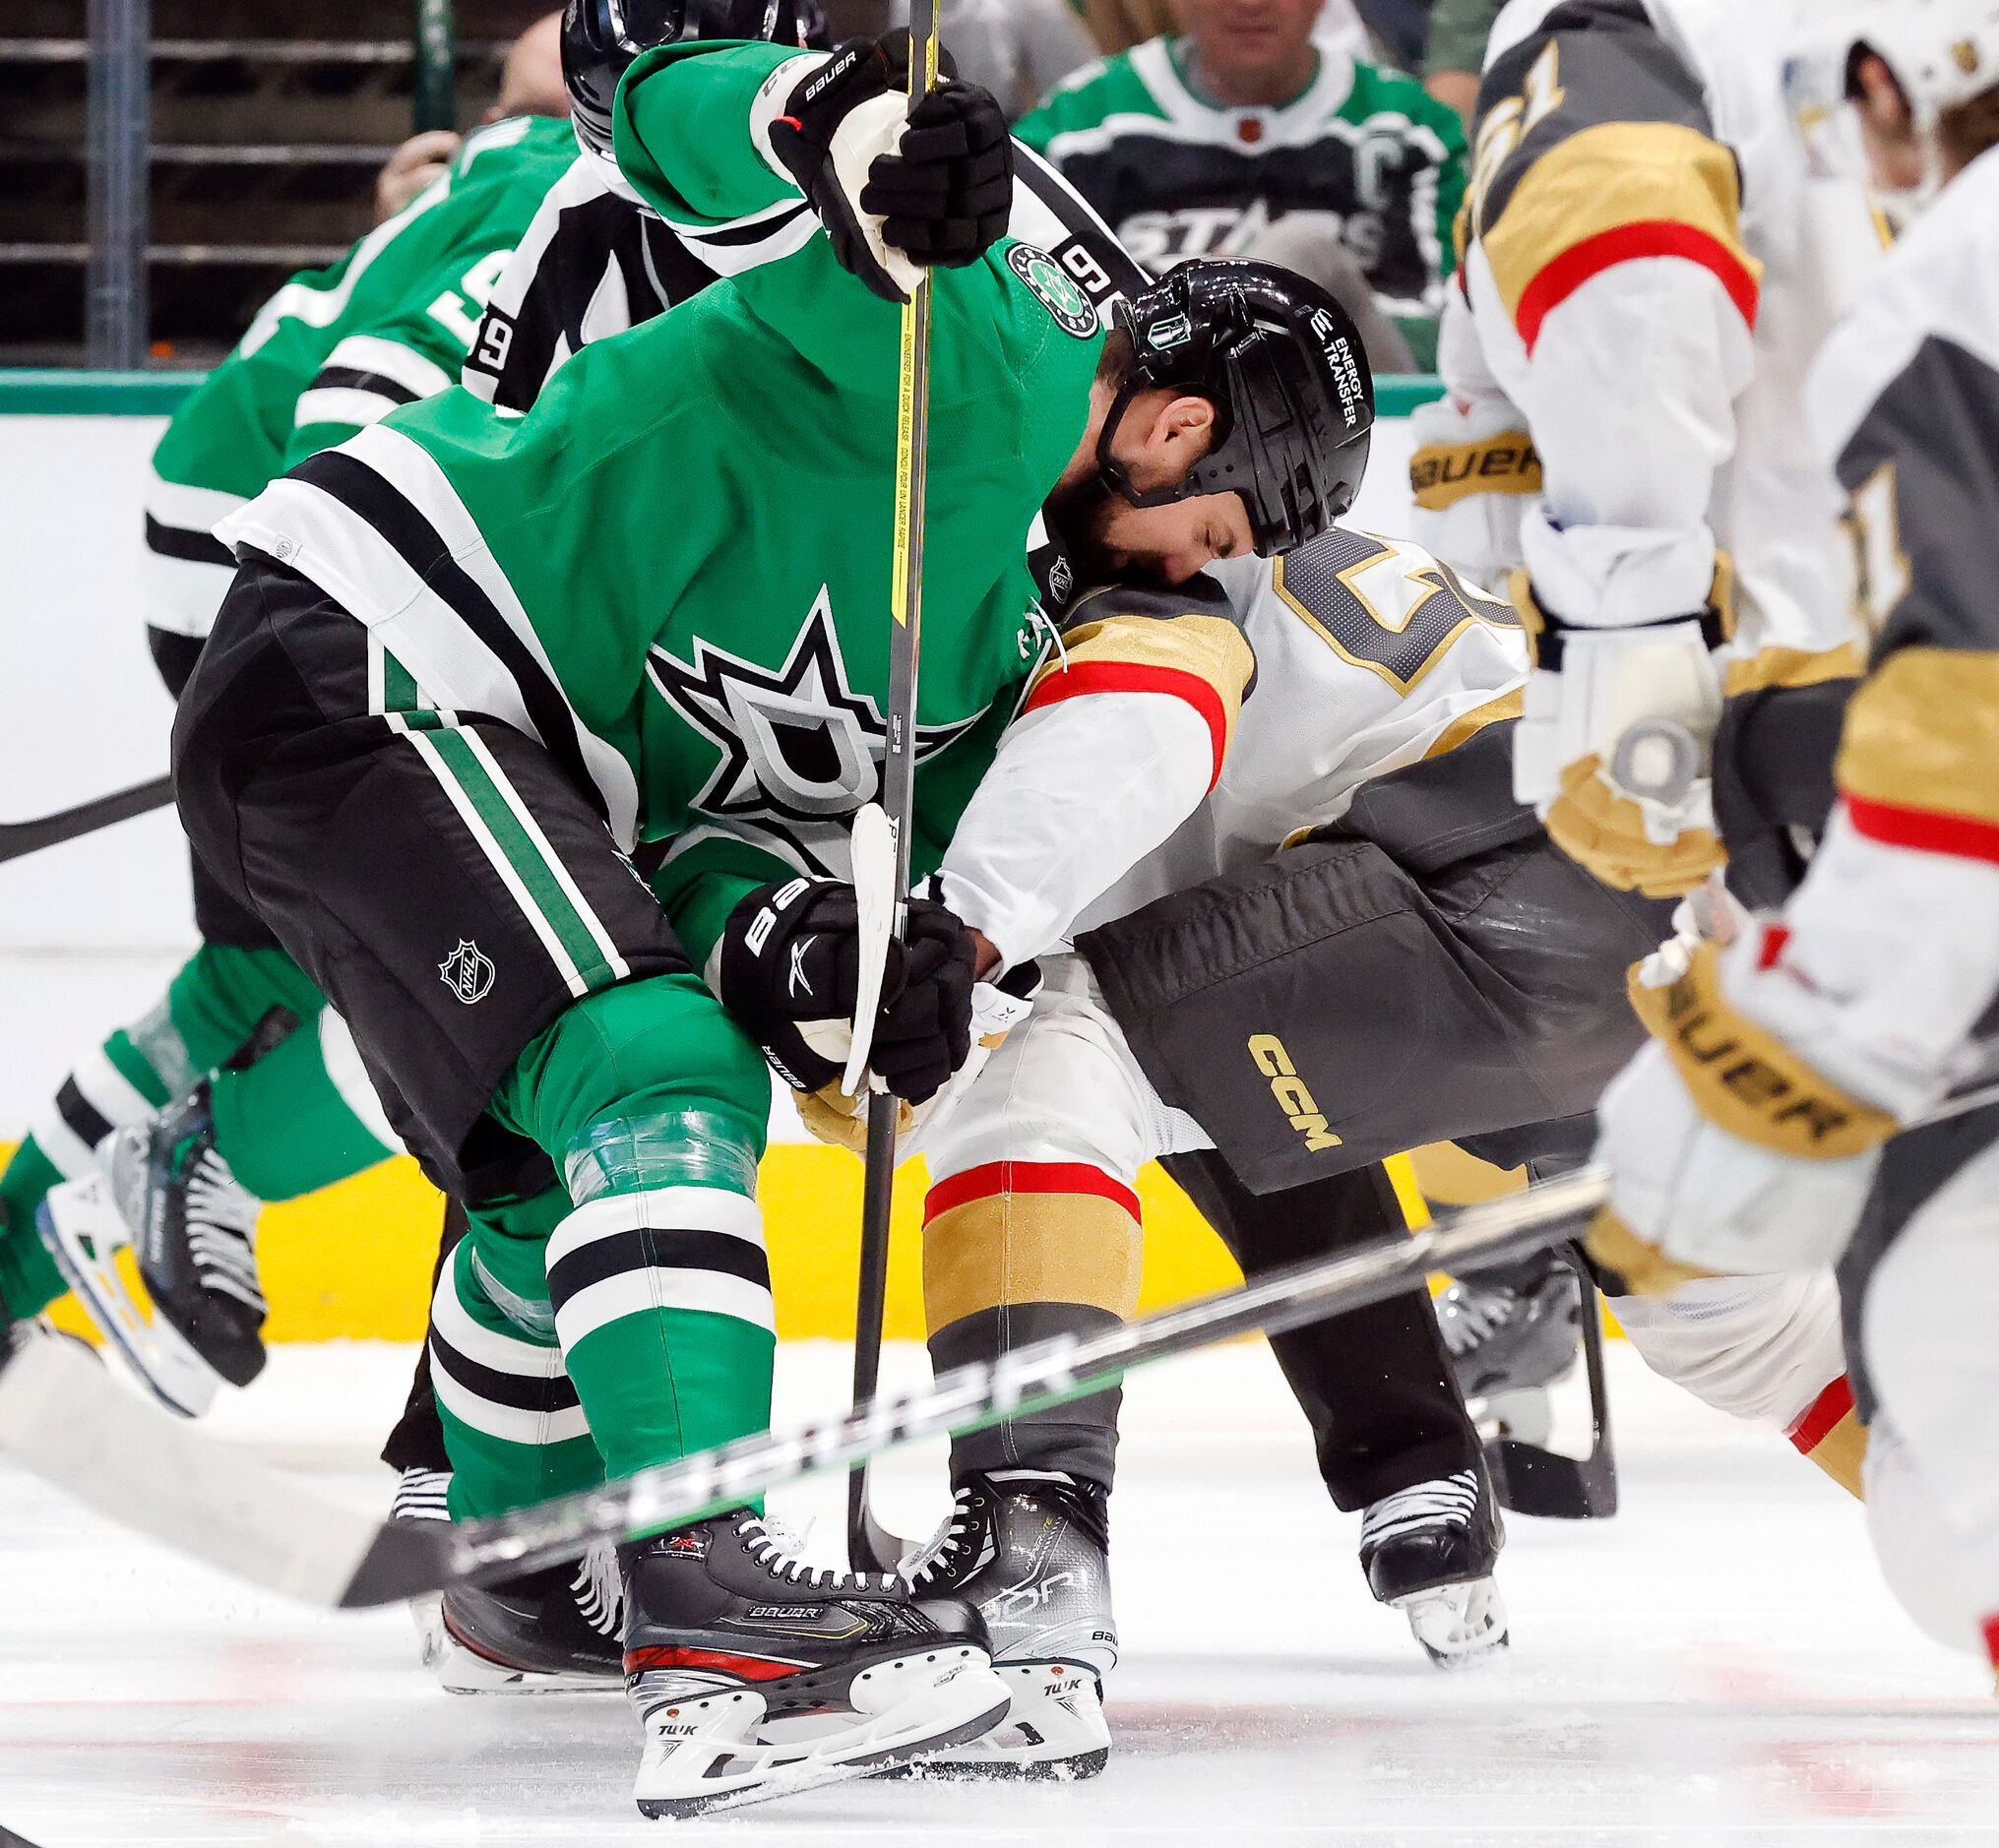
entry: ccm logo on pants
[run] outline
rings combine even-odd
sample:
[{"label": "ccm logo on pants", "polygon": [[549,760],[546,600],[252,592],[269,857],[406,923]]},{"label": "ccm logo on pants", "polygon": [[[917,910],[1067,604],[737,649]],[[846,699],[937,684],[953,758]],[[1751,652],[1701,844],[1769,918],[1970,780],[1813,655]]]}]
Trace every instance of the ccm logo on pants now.
[{"label": "ccm logo on pants", "polygon": [[1295,1131],[1303,1135],[1308,1152],[1341,1146],[1343,1139],[1330,1131],[1326,1117],[1319,1112],[1310,1091],[1296,1074],[1294,1066],[1281,1039],[1273,1034],[1255,1034],[1247,1040],[1247,1049],[1258,1071],[1270,1078],[1272,1095]]}]

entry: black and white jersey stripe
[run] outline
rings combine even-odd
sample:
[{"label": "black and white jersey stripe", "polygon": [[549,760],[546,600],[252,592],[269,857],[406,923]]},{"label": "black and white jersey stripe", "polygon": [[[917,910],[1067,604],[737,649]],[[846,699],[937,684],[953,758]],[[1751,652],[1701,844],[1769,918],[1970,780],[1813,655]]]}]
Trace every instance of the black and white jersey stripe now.
[{"label": "black and white jersey stripe", "polygon": [[[786,200],[735,222],[697,230],[669,224],[646,207],[606,163],[586,154],[553,186],[494,289],[466,361],[462,383],[502,411],[526,412],[563,362],[589,342],[628,330],[690,298],[718,277],[734,276],[796,253],[819,227],[804,200]],[[1107,319],[1116,302],[1149,279],[1102,220],[1046,160],[1016,142],[1016,186],[1009,230],[1014,236],[1050,252]]]},{"label": "black and white jersey stripe", "polygon": [[323,451],[278,481],[227,524],[220,537],[278,558],[311,579],[402,662],[438,706],[501,719],[539,742],[603,817],[628,851],[635,838],[639,791],[632,768],[616,748],[589,729],[570,704],[518,595],[435,459],[391,425],[366,427],[338,450]]},{"label": "black and white jersey stripe", "polygon": [[401,406],[448,390],[454,380],[444,368],[411,347],[378,336],[358,335],[345,338],[335,346],[308,388],[296,400],[293,420],[295,429],[317,424],[369,425]]},{"label": "black and white jersey stripe", "polygon": [[493,291],[468,355],[462,379],[468,390],[503,410],[525,412],[565,359],[591,341],[630,329],[698,293],[715,279],[791,254],[813,233],[817,223],[802,200],[790,200],[741,221],[698,231],[671,226],[641,204],[606,163],[585,154],[550,190]]},{"label": "black and white jersey stripe", "polygon": [[226,492],[165,481],[155,475],[146,497],[145,527],[149,626],[171,635],[205,640],[235,573],[235,562],[227,546],[214,536],[214,525],[245,505],[243,498]]}]

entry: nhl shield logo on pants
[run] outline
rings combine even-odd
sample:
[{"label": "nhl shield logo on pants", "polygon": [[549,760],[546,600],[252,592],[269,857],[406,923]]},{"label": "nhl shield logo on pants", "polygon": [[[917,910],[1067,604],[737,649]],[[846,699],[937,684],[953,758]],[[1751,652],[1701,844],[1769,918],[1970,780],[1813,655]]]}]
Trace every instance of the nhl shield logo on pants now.
[{"label": "nhl shield logo on pants", "polygon": [[463,1004],[471,1005],[483,1000],[492,988],[495,976],[494,965],[471,940],[461,940],[456,949],[439,966],[441,979]]}]

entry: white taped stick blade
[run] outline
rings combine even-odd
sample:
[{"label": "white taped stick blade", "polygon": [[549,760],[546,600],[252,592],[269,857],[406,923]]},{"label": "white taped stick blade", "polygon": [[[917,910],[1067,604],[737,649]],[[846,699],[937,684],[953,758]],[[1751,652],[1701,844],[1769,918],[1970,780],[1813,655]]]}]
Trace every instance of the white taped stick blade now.
[{"label": "white taped stick blade", "polygon": [[872,1036],[880,1005],[898,899],[896,889],[897,844],[894,825],[880,803],[868,803],[855,813],[850,834],[850,856],[858,921],[859,972],[850,1047],[842,1081],[843,1095],[859,1096],[872,1047]]},{"label": "white taped stick blade", "polygon": [[366,1512],[316,1495],[242,1448],[204,1434],[123,1388],[87,1351],[64,1339],[38,1335],[28,1338],[0,1372],[0,1450],[109,1519],[250,1582],[321,1607],[338,1604],[376,1538],[380,1523]]}]

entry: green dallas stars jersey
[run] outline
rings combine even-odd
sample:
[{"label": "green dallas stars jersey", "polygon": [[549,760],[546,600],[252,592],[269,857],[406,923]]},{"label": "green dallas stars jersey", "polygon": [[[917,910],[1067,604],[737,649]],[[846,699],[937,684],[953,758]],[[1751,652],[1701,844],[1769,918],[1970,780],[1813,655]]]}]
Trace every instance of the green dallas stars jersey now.
[{"label": "green dallas stars jersey", "polygon": [[1041,153],[1101,214],[1130,254],[1157,275],[1188,258],[1240,256],[1263,229],[1283,215],[1307,214],[1336,233],[1389,309],[1406,314],[1434,308],[1452,262],[1452,225],[1466,185],[1466,140],[1457,113],[1429,96],[1414,78],[1320,47],[1315,78],[1297,97],[1276,108],[1218,106],[1199,94],[1189,74],[1190,40],[1159,37],[1077,71],[1015,127],[1016,136]]},{"label": "green dallas stars jersey", "polygon": [[569,120],[521,116],[493,124],[469,136],[446,175],[362,239],[336,265],[292,277],[265,303],[236,348],[180,408],[156,449],[147,505],[150,625],[175,635],[205,638],[234,571],[226,550],[211,536],[214,525],[290,465],[410,400],[442,392],[455,383],[488,293],[549,187],[578,156]]},{"label": "green dallas stars jersey", "polygon": [[[648,53],[620,89],[616,134],[623,172],[668,222],[718,233],[792,218],[789,237],[762,240],[764,260],[634,331],[593,343],[563,366],[526,416],[504,417],[462,391],[407,407],[295,468],[220,530],[301,572],[366,624],[380,648],[382,708],[458,708],[503,718],[538,740],[595,801],[621,843],[671,842],[657,887],[695,957],[704,957],[741,892],[793,868],[844,873],[851,812],[876,793],[888,672],[900,314],[839,266],[818,223],[752,143],[752,105],[766,77],[797,53],[709,40]],[[1083,294],[1034,247],[1006,240],[971,267],[934,273],[916,870],[934,866],[1036,663],[1038,609],[1024,554],[1029,527],[1081,438],[1102,332]],[[771,84],[780,100],[809,65]]]}]

